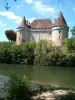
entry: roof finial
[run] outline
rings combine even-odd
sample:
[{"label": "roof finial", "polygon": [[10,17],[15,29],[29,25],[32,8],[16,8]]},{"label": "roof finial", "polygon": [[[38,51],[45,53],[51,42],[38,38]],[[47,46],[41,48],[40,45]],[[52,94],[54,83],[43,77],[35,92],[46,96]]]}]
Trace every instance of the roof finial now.
[{"label": "roof finial", "polygon": [[26,27],[26,20],[24,15],[23,17],[18,28],[22,27]]}]

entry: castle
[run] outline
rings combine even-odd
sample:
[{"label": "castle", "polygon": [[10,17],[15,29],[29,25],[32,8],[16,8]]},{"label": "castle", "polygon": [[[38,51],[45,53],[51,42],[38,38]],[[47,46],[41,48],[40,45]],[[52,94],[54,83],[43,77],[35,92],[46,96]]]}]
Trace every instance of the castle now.
[{"label": "castle", "polygon": [[63,46],[63,40],[66,38],[68,38],[68,34],[69,28],[61,11],[60,11],[58,15],[57,19],[55,19],[55,21],[54,25],[50,19],[36,19],[30,24],[29,25],[28,20],[25,19],[25,17],[22,19],[20,24],[17,29],[17,32],[16,43],[19,44],[26,41],[36,40],[34,41],[45,40],[52,41],[52,43],[56,46]]}]

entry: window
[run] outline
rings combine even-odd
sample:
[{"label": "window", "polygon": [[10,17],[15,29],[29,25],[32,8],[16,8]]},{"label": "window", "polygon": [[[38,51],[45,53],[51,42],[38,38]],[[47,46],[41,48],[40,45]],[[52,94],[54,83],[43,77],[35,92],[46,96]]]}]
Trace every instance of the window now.
[{"label": "window", "polygon": [[60,35],[59,38],[60,40]]},{"label": "window", "polygon": [[51,35],[51,31],[49,34]]},{"label": "window", "polygon": [[60,29],[59,32],[60,34]]}]

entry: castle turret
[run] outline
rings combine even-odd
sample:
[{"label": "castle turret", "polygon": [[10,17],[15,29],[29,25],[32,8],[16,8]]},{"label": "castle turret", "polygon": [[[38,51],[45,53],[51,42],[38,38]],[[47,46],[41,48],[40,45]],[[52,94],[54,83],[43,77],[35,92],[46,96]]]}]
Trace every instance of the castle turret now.
[{"label": "castle turret", "polygon": [[28,40],[29,36],[28,35],[28,31],[27,30],[29,26],[26,22],[29,22],[27,21],[26,21],[25,17],[23,17],[20,23],[20,24],[17,29],[17,34],[16,43],[19,44],[22,42],[24,42]]},{"label": "castle turret", "polygon": [[25,17],[23,17],[20,23],[20,24],[17,29],[17,36],[16,40],[17,44],[20,44],[23,40],[23,32],[25,27],[26,29],[26,21]]},{"label": "castle turret", "polygon": [[21,21],[19,26],[18,29],[23,28],[27,27],[26,26],[26,21],[25,16],[24,16]]},{"label": "castle turret", "polygon": [[68,38],[68,35],[69,27],[68,27],[64,17],[61,11],[60,11],[58,16],[56,20],[55,19],[55,24],[53,25],[52,32],[52,40],[54,44],[54,45],[59,46],[63,46],[63,40],[66,38]]}]

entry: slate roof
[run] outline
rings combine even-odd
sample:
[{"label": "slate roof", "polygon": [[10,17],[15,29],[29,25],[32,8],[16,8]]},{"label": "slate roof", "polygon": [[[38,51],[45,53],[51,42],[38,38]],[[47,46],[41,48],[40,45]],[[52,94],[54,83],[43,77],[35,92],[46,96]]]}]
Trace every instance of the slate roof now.
[{"label": "slate roof", "polygon": [[35,19],[31,24],[31,28],[36,28],[37,30],[37,28],[39,29],[44,28],[42,29],[48,28],[52,28],[53,25],[51,20],[49,19]]},{"label": "slate roof", "polygon": [[50,29],[54,27],[63,26],[67,26],[68,27],[64,17],[61,11],[60,11],[58,15],[57,20],[56,18],[54,25],[50,19],[36,19],[30,24],[32,25],[27,24],[27,22],[25,18],[26,17],[23,17],[18,28],[22,28],[22,27],[36,29]]},{"label": "slate roof", "polygon": [[23,17],[18,27],[18,28],[27,27],[26,22],[26,21],[25,17]]},{"label": "slate roof", "polygon": [[61,11],[60,11],[56,20],[55,19],[55,24],[52,26],[57,26],[55,27],[60,26],[67,26],[67,24],[63,15]]}]

